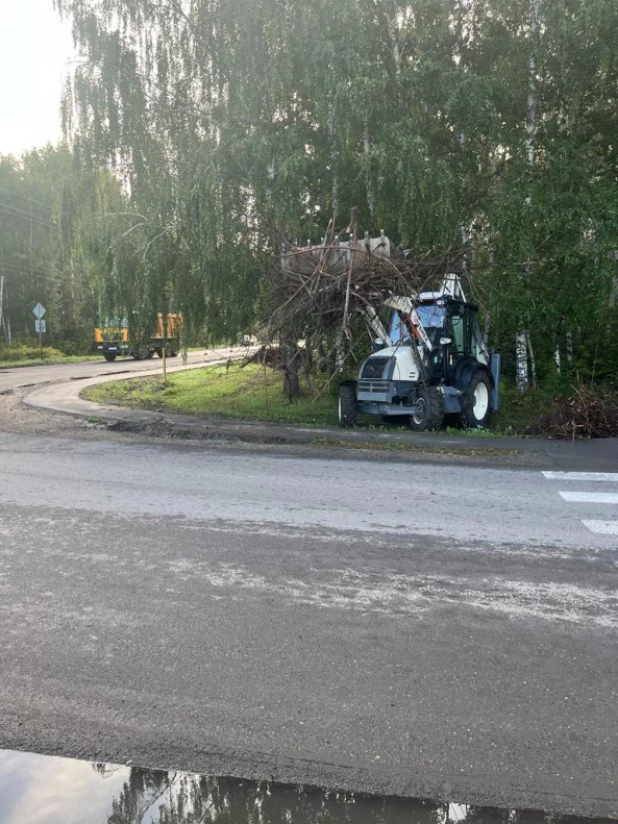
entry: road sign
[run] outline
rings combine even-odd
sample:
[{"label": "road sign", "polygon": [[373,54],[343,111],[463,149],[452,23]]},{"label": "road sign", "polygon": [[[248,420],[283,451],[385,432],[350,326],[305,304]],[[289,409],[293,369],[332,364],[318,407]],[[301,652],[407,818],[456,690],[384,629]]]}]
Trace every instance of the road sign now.
[{"label": "road sign", "polygon": [[37,320],[41,320],[45,314],[46,313],[46,309],[40,304],[42,303],[37,303],[37,305],[32,309],[33,313],[37,319]]},{"label": "road sign", "polygon": [[35,332],[41,334],[46,333],[46,320],[42,320],[38,319],[40,320],[35,320]]}]

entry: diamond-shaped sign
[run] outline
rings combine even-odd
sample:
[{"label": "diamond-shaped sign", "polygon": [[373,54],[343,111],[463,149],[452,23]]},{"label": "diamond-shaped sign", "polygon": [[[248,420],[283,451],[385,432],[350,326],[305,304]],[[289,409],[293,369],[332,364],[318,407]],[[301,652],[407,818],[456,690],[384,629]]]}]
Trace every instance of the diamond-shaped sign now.
[{"label": "diamond-shaped sign", "polygon": [[33,313],[38,320],[39,320],[45,315],[46,311],[45,307],[42,306],[41,303],[37,303],[37,305],[32,309]]}]

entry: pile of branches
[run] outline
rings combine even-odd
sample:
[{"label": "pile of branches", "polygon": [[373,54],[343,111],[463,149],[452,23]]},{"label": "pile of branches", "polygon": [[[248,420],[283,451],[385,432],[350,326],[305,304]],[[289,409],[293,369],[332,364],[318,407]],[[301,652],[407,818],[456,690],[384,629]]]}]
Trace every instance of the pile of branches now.
[{"label": "pile of branches", "polygon": [[325,344],[352,352],[360,334],[366,342],[367,323],[363,311],[370,308],[377,310],[385,299],[393,295],[405,295],[437,288],[446,272],[461,272],[463,254],[462,250],[448,250],[438,257],[414,259],[407,253],[394,247],[386,236],[358,239],[354,216],[347,231],[349,239],[344,241],[329,230],[321,245],[304,247],[290,246],[281,254],[279,267],[265,302],[268,316],[264,318],[269,340],[306,340],[306,346],[314,349]]},{"label": "pile of branches", "polygon": [[587,385],[580,381],[570,395],[556,400],[549,411],[541,416],[538,423],[532,430],[532,434],[548,438],[569,439],[581,439],[615,437],[618,435],[618,394],[610,389]]}]

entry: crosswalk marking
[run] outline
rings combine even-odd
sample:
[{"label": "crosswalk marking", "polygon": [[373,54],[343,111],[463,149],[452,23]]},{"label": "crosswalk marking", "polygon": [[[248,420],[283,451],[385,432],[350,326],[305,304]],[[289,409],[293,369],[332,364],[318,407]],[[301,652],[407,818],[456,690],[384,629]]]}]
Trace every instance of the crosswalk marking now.
[{"label": "crosswalk marking", "polygon": [[570,502],[585,503],[618,504],[618,493],[583,492],[573,491],[560,491],[559,494],[564,500]]},{"label": "crosswalk marking", "polygon": [[[587,482],[618,483],[618,473],[581,472],[540,471],[542,475],[549,481],[577,481],[583,483]],[[569,491],[560,490],[558,493],[566,502],[588,504],[618,504],[618,493],[609,492]],[[597,520],[581,519],[581,523],[591,532],[602,535],[618,536],[618,520]]]},{"label": "crosswalk marking", "polygon": [[614,535],[618,535],[618,521],[587,520],[582,520],[582,522],[591,532],[599,534]]},{"label": "crosswalk marking", "polygon": [[618,473],[581,472],[564,472],[542,471],[542,473],[547,480],[573,481],[592,482],[609,482],[618,483]]}]

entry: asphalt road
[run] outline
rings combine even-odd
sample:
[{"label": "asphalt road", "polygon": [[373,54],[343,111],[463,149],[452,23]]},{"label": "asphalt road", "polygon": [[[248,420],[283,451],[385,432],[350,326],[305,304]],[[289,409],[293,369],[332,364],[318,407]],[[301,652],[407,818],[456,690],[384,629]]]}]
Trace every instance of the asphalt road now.
[{"label": "asphalt road", "polygon": [[[119,376],[132,372],[142,372],[162,367],[160,359],[156,357],[138,362],[131,358],[120,358],[112,363],[107,362],[101,355],[101,359],[79,363],[49,364],[37,366],[0,368],[0,391],[63,381],[82,379],[110,374]],[[228,348],[193,351],[187,354],[187,364],[192,365],[202,364],[235,356],[244,351],[236,348]],[[167,364],[170,369],[182,368],[183,364],[182,357],[168,359]]]},{"label": "asphalt road", "polygon": [[346,460],[203,445],[67,439],[4,433],[0,443],[0,746],[44,752],[342,787],[618,817],[616,697],[618,689],[617,536],[598,527],[618,521],[616,476],[545,476],[539,469],[481,468],[379,460]]}]

